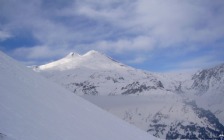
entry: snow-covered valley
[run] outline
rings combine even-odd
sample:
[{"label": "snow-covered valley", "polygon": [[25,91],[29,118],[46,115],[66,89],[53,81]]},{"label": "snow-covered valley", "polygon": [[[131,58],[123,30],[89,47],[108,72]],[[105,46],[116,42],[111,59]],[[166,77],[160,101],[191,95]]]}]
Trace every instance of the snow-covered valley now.
[{"label": "snow-covered valley", "polygon": [[[134,125],[155,136],[162,138],[192,138],[196,139],[200,138],[204,139],[213,138],[217,138],[219,134],[224,131],[224,108],[223,110],[224,102],[224,66],[223,64],[216,67],[191,73],[155,73],[136,69],[128,66],[116,61],[109,57],[101,53],[95,51],[91,51],[83,55],[72,53],[61,59],[45,65],[37,66],[33,67],[34,70],[52,81],[64,87],[74,93],[80,95],[84,98]],[[85,96],[87,95],[96,95],[94,96]]]}]

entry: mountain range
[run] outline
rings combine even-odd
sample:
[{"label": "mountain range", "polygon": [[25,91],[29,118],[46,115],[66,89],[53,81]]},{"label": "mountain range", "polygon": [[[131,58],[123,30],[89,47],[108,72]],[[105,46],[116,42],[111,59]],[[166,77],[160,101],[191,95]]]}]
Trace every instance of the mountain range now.
[{"label": "mountain range", "polygon": [[32,69],[50,80],[64,87],[75,94],[79,95],[102,108],[114,114],[124,120],[157,137],[171,139],[183,138],[188,139],[202,139],[217,138],[224,130],[224,107],[224,64],[211,68],[205,69],[190,73],[158,73],[145,71],[133,68],[117,61],[97,51],[90,51],[83,55],[72,52],[63,58],[47,64],[39,66],[33,66]]},{"label": "mountain range", "polygon": [[156,139],[156,138],[121,120],[105,111],[93,104],[75,95],[54,83],[39,75],[6,55],[0,51],[0,140],[137,140],[135,139],[143,140]]}]

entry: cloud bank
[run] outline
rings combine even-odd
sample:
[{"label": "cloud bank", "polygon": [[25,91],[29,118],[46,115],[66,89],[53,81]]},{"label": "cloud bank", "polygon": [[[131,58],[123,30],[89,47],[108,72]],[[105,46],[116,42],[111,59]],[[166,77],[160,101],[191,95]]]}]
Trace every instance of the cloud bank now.
[{"label": "cloud bank", "polygon": [[[162,0],[106,0],[102,1],[96,0],[66,0],[68,1],[58,0],[53,1],[47,0],[2,0],[0,3],[0,41],[3,42],[10,38],[16,38],[24,31],[29,32],[38,43],[32,45],[15,47],[10,50],[15,56],[21,56],[21,54],[28,54],[24,57],[28,59],[55,58],[60,57],[71,51],[76,51],[80,53],[93,49],[101,51],[107,54],[122,55],[129,59],[127,63],[135,62],[136,63],[142,63],[146,61],[146,57],[142,57],[148,54],[151,57],[162,54],[166,55],[171,49],[174,54],[180,50],[185,56],[181,63],[176,62],[181,66],[184,61],[189,62],[195,59],[205,58],[205,55],[212,55],[209,53],[199,54],[205,51],[209,52],[215,50],[220,51],[224,50],[223,42],[224,40],[224,0],[218,0],[214,1],[208,0],[170,0],[166,1]],[[212,58],[216,60],[224,59],[220,54]],[[188,56],[193,53],[197,53],[197,55]],[[178,57],[178,52],[175,57]]]}]

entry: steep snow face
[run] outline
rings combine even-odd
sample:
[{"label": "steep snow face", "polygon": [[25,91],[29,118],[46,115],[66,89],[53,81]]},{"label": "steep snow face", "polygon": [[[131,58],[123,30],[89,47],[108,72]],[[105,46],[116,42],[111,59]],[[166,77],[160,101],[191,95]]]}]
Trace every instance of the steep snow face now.
[{"label": "steep snow face", "polygon": [[143,140],[154,139],[153,137],[120,120],[88,102],[60,87],[50,82],[16,62],[1,52],[0,53],[0,126],[0,139],[3,140],[73,140],[77,139],[82,140],[110,140],[123,139],[134,140],[138,139]]},{"label": "steep snow face", "polygon": [[113,68],[113,69],[120,68],[122,67],[123,69],[122,64],[110,60],[112,59],[108,57],[101,53],[92,50],[83,55],[80,55],[76,53],[72,52],[70,53],[65,57],[61,59],[54,62],[52,62],[48,64],[40,66],[34,70],[38,71],[45,70],[47,71],[52,70],[59,70],[61,71],[74,69],[81,68],[86,68],[94,70],[101,69],[105,69],[105,70]]}]

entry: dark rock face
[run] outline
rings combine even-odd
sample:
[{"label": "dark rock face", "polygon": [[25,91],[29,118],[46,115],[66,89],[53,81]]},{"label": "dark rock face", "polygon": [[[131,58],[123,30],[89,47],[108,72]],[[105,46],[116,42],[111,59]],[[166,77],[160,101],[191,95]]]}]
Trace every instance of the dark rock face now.
[{"label": "dark rock face", "polygon": [[[160,135],[165,135],[166,139],[217,139],[222,132],[224,131],[224,127],[215,116],[216,115],[212,114],[209,110],[201,109],[203,108],[198,108],[195,102],[193,101],[191,102],[186,102],[186,106],[187,106],[191,107],[197,116],[203,122],[190,122],[183,120],[177,120],[168,125],[167,125],[165,120],[169,120],[169,115],[163,114],[160,112],[156,113],[153,118],[150,125],[148,130],[146,131],[157,137],[162,136]],[[199,123],[203,123],[207,126],[203,125],[199,124]]]},{"label": "dark rock face", "polygon": [[175,92],[179,94],[180,94],[184,93],[182,89],[182,83],[180,82],[178,87],[175,88]]},{"label": "dark rock face", "polygon": [[207,127],[206,129],[213,134],[217,136],[217,135],[221,134],[224,130],[224,126],[223,126],[212,112],[208,110],[206,110],[202,108],[198,108],[195,102],[190,102],[186,104],[191,105],[195,112],[196,113],[197,113],[199,118],[203,118],[207,120],[208,124],[210,124],[211,127]]},{"label": "dark rock face", "polygon": [[[208,127],[201,127],[199,126],[195,123],[193,123],[189,125],[184,125],[180,122],[176,123],[178,124],[173,124],[170,128],[170,129],[166,135],[166,139],[214,139],[218,138],[219,134],[223,133],[222,132],[222,130],[212,129],[214,128]],[[177,131],[181,129],[184,130],[184,134],[179,133],[179,131]],[[198,135],[195,134],[199,133],[198,134]]]},{"label": "dark rock face", "polygon": [[152,127],[146,131],[148,132],[153,131],[155,131],[154,136],[159,137],[160,133],[163,134],[164,134],[165,128],[168,126],[164,124],[154,124],[149,126]]},{"label": "dark rock face", "polygon": [[[81,88],[82,88],[82,92],[85,94],[90,95],[97,95],[98,93],[97,89],[96,91],[96,87],[93,83],[89,83],[88,81],[86,81],[82,83],[73,83],[76,87]],[[74,94],[76,91],[76,89],[74,89]]]},{"label": "dark rock face", "polygon": [[90,76],[90,79],[103,79],[108,81],[112,80],[110,81],[113,81],[113,83],[118,83],[125,80],[124,77],[123,78],[120,74],[116,73],[111,73],[111,71],[106,71],[99,73],[95,73]]},{"label": "dark rock face", "polygon": [[150,124],[150,129],[147,130],[147,132],[153,131],[153,135],[157,137],[158,137],[162,134],[163,136],[165,129],[166,131],[166,127],[168,127],[168,126],[164,124],[162,124],[159,122],[163,119],[167,119],[168,117],[168,116],[163,114],[160,112],[159,112],[155,114],[152,121],[152,124]]},{"label": "dark rock face", "polygon": [[161,88],[165,88],[164,87],[161,81],[159,81],[156,83],[157,87]]},{"label": "dark rock face", "polygon": [[161,81],[157,81],[153,84],[155,85],[148,85],[145,83],[140,84],[140,82],[136,81],[138,82],[134,82],[130,84],[129,84],[126,86],[121,88],[121,90],[126,90],[120,94],[124,95],[133,94],[140,93],[144,91],[150,91],[152,89],[159,89],[164,88],[162,83]]},{"label": "dark rock face", "polygon": [[139,82],[134,82],[132,83],[127,85],[126,87],[122,87],[122,90],[127,90],[120,94],[125,95],[130,94],[134,94],[138,92],[140,93],[144,91],[149,91],[151,89],[156,89],[156,87],[154,86],[148,86],[144,84],[140,84]]},{"label": "dark rock face", "polygon": [[[166,139],[198,139],[196,135],[193,133],[196,132],[199,127],[200,130],[200,127],[196,126],[197,125],[193,123],[189,125],[184,125],[186,126],[182,125],[182,123],[180,122],[177,122],[173,123],[170,127],[169,131],[166,135]],[[181,134],[177,131],[181,129],[185,131],[183,132],[186,134]]]},{"label": "dark rock face", "polygon": [[[208,110],[205,110],[201,108],[198,108],[195,102],[188,102],[186,104],[191,106],[196,114],[198,115],[198,117],[203,119],[207,121],[207,127],[202,127],[200,126],[196,123],[191,122],[190,125],[185,125],[184,127],[183,123],[180,123],[180,122],[175,125],[170,127],[170,131],[167,133],[166,138],[167,139],[215,139],[224,131],[224,127],[215,116],[215,115]],[[185,135],[177,133],[179,129],[183,129],[185,134]],[[198,134],[197,136],[195,133],[196,131]]]}]

